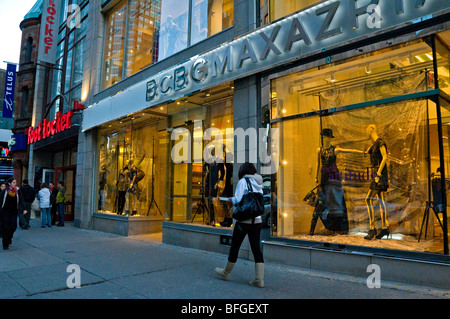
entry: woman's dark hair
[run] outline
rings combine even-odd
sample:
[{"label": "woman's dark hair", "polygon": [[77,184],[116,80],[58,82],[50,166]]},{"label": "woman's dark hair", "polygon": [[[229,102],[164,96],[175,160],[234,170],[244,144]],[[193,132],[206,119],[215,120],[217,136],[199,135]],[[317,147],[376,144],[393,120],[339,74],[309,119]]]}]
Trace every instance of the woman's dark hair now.
[{"label": "woman's dark hair", "polygon": [[48,188],[47,184],[46,183],[42,183],[40,188],[42,189],[43,188]]},{"label": "woman's dark hair", "polygon": [[7,181],[7,183],[8,185],[12,183],[15,179],[16,178],[9,178]]},{"label": "woman's dark hair", "polygon": [[246,175],[253,175],[257,173],[257,171],[255,167],[252,163],[246,162],[240,166],[238,175],[239,179],[241,179]]}]

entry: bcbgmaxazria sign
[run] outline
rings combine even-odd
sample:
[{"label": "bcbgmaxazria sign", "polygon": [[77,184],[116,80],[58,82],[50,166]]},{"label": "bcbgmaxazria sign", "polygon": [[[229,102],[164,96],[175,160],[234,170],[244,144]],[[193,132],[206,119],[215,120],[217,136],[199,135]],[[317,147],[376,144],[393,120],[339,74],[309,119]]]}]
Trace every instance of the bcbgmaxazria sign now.
[{"label": "bcbgmaxazria sign", "polygon": [[[371,33],[389,29],[406,22],[414,23],[432,18],[432,14],[450,8],[450,0],[333,0],[325,1],[241,37],[159,73],[147,80],[136,84],[115,96],[101,101],[84,111],[83,130],[87,129],[161,103],[172,101],[197,91],[212,87],[222,83],[234,80],[293,61],[298,60],[310,54],[326,51],[329,47],[360,38]],[[105,118],[104,114],[111,114],[109,118]],[[123,109],[123,105],[131,106]]]}]

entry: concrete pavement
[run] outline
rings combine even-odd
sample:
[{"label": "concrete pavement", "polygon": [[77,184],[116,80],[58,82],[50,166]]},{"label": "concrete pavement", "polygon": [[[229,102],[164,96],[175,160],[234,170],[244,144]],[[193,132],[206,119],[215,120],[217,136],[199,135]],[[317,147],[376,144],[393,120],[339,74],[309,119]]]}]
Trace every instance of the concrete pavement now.
[{"label": "concrete pavement", "polygon": [[[253,287],[247,284],[254,274],[253,262],[246,260],[238,260],[230,281],[219,280],[214,271],[215,266],[224,266],[226,262],[226,255],[161,244],[161,234],[127,237],[76,228],[69,223],[64,227],[40,228],[40,219],[33,219],[31,223],[31,228],[27,230],[17,229],[9,250],[0,250],[0,298],[77,299],[308,299],[379,299],[424,299],[438,298],[450,299],[450,291],[428,287],[401,284],[394,282],[381,281],[381,288],[368,289],[365,278],[363,278],[298,268],[271,263],[265,263],[265,280],[266,288],[262,289]],[[67,267],[72,264],[79,265],[81,287],[70,289],[67,285],[68,277],[77,273],[68,272]]]}]

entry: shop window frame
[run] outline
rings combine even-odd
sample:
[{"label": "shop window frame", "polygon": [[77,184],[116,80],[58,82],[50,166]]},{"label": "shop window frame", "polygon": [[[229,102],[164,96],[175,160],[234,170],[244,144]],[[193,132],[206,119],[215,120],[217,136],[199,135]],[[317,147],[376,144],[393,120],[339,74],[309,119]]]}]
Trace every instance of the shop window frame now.
[{"label": "shop window frame", "polygon": [[[263,81],[267,83],[268,89],[263,99],[263,105],[269,105],[269,125],[270,130],[274,124],[296,119],[314,117],[322,117],[332,115],[337,113],[369,107],[410,100],[430,100],[436,104],[438,123],[438,141],[440,165],[445,168],[442,177],[442,185],[445,194],[445,170],[450,168],[445,167],[444,162],[444,154],[442,128],[442,119],[440,114],[441,106],[441,99],[448,101],[450,97],[445,94],[439,87],[437,67],[437,60],[436,41],[440,41],[435,34],[426,37],[431,48],[433,57],[434,82],[434,86],[425,91],[395,96],[378,100],[369,101],[328,109],[319,110],[280,117],[272,118],[272,109],[271,104],[272,80],[285,76],[308,70],[315,67],[327,65],[326,60],[320,60],[320,56],[312,59],[298,68],[284,69],[278,71],[268,72],[262,75]],[[448,217],[447,196],[443,196],[443,203],[444,209],[442,212],[444,229],[443,250],[443,254],[405,250],[399,250],[342,244],[332,243],[324,241],[313,241],[275,236],[273,228],[270,226],[269,238],[281,242],[292,245],[301,246],[306,246],[319,249],[324,249],[354,251],[364,254],[369,253],[387,256],[402,256],[407,258],[412,257],[427,260],[445,262],[450,262],[449,255],[449,247],[448,238],[449,234],[447,221]],[[276,189],[275,184],[276,177],[274,173],[271,177],[271,192]],[[273,205],[271,205],[271,220],[277,212],[273,210]],[[337,50],[337,54],[348,51],[345,49]],[[373,43],[377,42],[374,38]],[[343,58],[338,61],[346,60]]]}]

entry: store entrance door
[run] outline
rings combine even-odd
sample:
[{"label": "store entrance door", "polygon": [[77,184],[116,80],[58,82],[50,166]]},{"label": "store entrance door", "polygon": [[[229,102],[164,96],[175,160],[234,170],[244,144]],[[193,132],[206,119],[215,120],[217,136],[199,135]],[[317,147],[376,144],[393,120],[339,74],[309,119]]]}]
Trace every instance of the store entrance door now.
[{"label": "store entrance door", "polygon": [[68,166],[66,167],[55,167],[55,174],[54,185],[57,186],[59,182],[63,182],[65,189],[65,212],[64,217],[65,221],[74,221],[74,208],[75,188],[76,166]]},{"label": "store entrance door", "polygon": [[[202,162],[194,159],[196,155],[191,150],[191,158],[190,163],[174,163],[173,159],[170,161],[171,189],[170,217],[172,221],[186,221],[190,222],[194,218],[200,221],[203,219],[203,211],[199,211],[197,210],[199,202],[202,198],[203,185],[202,176]],[[190,138],[192,146],[194,142],[193,123],[189,123],[182,127],[188,129],[182,137],[185,142]],[[173,150],[176,143],[176,141],[171,141],[170,149]]]}]

